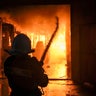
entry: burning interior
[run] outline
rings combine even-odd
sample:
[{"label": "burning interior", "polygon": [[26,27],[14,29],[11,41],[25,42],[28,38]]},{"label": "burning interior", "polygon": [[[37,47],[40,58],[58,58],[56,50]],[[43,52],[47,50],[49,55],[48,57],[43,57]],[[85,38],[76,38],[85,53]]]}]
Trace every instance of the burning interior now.
[{"label": "burning interior", "polygon": [[1,63],[0,68],[3,68],[3,64],[2,64],[7,55],[6,54],[3,50],[6,49],[10,48],[12,42],[14,38],[17,34],[22,33],[26,34],[31,40],[32,44],[32,48],[36,49],[34,50],[36,51],[32,54],[29,55],[34,56],[36,56],[39,61],[41,57],[43,53],[43,52],[47,45],[56,27],[56,19],[55,17],[57,16],[59,20],[59,27],[55,36],[47,53],[46,57],[44,61],[44,68],[49,77],[49,78],[62,79],[71,78],[71,38],[70,26],[71,28],[70,21],[70,5],[35,5],[33,6],[19,6],[15,8],[10,8],[4,11],[1,11],[0,14],[1,19],[0,24],[0,37],[2,42],[0,46],[1,48],[0,53],[1,51],[0,61]]}]

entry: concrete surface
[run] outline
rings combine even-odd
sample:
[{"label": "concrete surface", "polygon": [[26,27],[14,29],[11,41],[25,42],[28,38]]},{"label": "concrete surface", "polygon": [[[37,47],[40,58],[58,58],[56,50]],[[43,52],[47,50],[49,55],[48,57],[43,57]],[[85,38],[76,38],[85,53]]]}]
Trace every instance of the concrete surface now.
[{"label": "concrete surface", "polygon": [[[75,83],[71,80],[50,80],[48,86],[44,88],[43,87],[44,95],[41,96],[96,96],[95,90],[94,92],[92,89],[93,88],[87,88],[83,87],[80,85]],[[10,90],[9,86],[8,85],[7,79],[3,79],[5,78],[1,79],[0,80],[0,96],[9,96]]]}]

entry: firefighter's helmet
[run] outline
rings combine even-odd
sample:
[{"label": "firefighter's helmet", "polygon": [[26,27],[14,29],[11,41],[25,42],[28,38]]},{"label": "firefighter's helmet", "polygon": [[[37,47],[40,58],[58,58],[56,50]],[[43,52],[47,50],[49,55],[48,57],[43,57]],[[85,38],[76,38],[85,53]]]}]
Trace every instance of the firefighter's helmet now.
[{"label": "firefighter's helmet", "polygon": [[11,49],[7,51],[7,52],[12,55],[15,54],[13,55],[18,54],[27,54],[35,51],[33,50],[35,49],[31,49],[31,41],[28,37],[27,35],[23,34],[19,34],[14,38]]}]

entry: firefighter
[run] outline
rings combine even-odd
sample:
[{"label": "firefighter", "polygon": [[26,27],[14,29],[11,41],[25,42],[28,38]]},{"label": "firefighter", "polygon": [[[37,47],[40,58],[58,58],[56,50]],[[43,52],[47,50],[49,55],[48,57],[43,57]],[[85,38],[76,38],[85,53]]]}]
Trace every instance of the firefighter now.
[{"label": "firefighter", "polygon": [[31,49],[31,40],[24,34],[21,33],[19,34],[14,38],[11,49],[9,50],[5,50],[11,55],[5,60],[4,65],[4,71],[5,75],[8,79],[8,82],[11,89],[12,90],[10,96],[42,96],[42,92],[41,90],[42,88],[47,86],[48,84],[48,78],[47,74],[45,74],[44,70],[41,65],[42,65],[43,62],[39,62],[36,57],[32,57],[28,54],[35,51],[33,50],[35,49]]}]

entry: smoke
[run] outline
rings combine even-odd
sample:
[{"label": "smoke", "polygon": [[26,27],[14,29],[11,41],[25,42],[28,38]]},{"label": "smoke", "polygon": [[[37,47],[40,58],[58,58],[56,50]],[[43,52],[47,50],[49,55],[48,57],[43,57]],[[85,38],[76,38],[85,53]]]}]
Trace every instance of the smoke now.
[{"label": "smoke", "polygon": [[17,30],[20,30],[21,29],[17,22],[12,18],[11,14],[10,14],[7,12],[3,10],[4,11],[0,11],[0,17],[1,17],[3,22],[13,24],[15,28],[16,26]]},{"label": "smoke", "polygon": [[53,32],[53,29],[54,31],[56,25],[56,21],[55,16],[59,16],[60,18],[60,14],[61,15],[63,19],[63,16],[64,12],[62,15],[63,10],[64,11],[68,12],[66,10],[67,7],[64,5],[34,5],[32,6],[19,6],[6,9],[6,11],[0,12],[0,16],[4,18],[2,19],[6,22],[9,22],[15,25],[17,30],[19,31],[26,32],[35,32],[43,34]]},{"label": "smoke", "polygon": [[16,9],[16,8],[11,11],[11,15],[14,20],[22,27],[23,31],[35,32],[40,33],[41,33],[47,30],[49,31],[53,29],[52,26],[55,27],[54,25],[55,21],[55,18],[57,10],[55,8],[55,11],[53,6],[25,6],[21,7],[23,6],[19,7]]}]

